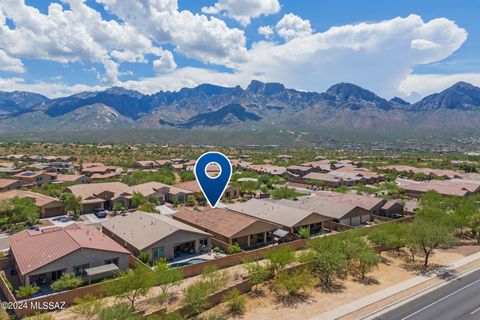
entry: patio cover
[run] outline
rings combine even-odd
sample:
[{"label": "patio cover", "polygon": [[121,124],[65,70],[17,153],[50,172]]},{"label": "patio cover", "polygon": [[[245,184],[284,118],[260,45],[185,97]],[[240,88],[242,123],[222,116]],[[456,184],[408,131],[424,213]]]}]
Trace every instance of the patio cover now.
[{"label": "patio cover", "polygon": [[91,283],[91,276],[96,275],[109,273],[110,274],[114,274],[112,273],[119,270],[118,266],[112,263],[95,267],[86,269],[85,270],[86,275],[88,276],[89,284]]},{"label": "patio cover", "polygon": [[289,233],[288,231],[282,229],[278,229],[272,234],[277,237],[282,238],[286,237]]},{"label": "patio cover", "polygon": [[110,264],[108,264],[95,267],[91,268],[85,269],[86,274],[89,276],[91,276],[119,270],[118,266],[112,263]]}]

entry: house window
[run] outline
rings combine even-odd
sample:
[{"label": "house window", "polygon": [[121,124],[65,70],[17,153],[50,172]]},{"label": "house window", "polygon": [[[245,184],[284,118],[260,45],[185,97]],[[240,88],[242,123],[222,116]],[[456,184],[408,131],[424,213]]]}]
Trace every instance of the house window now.
[{"label": "house window", "polygon": [[85,269],[87,269],[89,268],[89,264],[82,264],[84,265],[74,266],[73,269],[73,273],[77,276],[82,276],[86,274]]},{"label": "house window", "polygon": [[200,247],[205,246],[207,247],[208,245],[208,239],[206,238],[202,239],[199,239],[199,241]]},{"label": "house window", "polygon": [[158,260],[160,258],[164,257],[164,247],[157,247],[152,249],[152,254],[153,260]]},{"label": "house window", "polygon": [[115,258],[113,258],[105,260],[105,264],[115,264],[118,268],[119,264],[119,258],[117,257]]}]

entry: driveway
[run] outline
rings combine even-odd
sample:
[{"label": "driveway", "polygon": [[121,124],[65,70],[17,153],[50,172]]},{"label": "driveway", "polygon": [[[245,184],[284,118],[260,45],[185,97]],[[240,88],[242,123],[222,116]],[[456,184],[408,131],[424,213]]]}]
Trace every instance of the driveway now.
[{"label": "driveway", "polygon": [[[60,216],[46,219],[47,220],[53,225],[51,226],[61,227],[65,227],[71,224],[75,223],[75,222],[72,218],[67,216],[68,215],[62,215],[64,216]],[[68,219],[68,221],[63,222],[58,220],[62,219],[63,218]]]}]

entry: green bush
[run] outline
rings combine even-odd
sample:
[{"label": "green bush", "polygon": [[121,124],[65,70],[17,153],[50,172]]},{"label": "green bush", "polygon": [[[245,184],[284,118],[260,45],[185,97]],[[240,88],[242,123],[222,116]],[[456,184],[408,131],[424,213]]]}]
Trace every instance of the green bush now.
[{"label": "green bush", "polygon": [[143,263],[148,264],[150,260],[150,253],[145,251],[143,251],[138,255],[138,259],[143,262]]},{"label": "green bush", "polygon": [[14,292],[13,286],[4,273],[2,273],[4,272],[0,273],[1,276],[7,286],[12,293]]},{"label": "green bush", "polygon": [[226,302],[231,313],[235,315],[240,315],[244,313],[246,308],[245,306],[246,302],[245,296],[241,295],[241,294],[238,289],[234,288],[223,297],[223,302]]},{"label": "green bush", "polygon": [[114,305],[103,309],[99,312],[99,320],[116,320],[120,319],[125,320],[139,320],[143,318],[141,316],[134,313],[134,309],[127,303],[118,303]]},{"label": "green bush", "polygon": [[82,279],[76,276],[72,273],[68,273],[63,275],[62,274],[61,278],[51,284],[51,289],[55,291],[69,290],[74,289],[82,285],[83,281]]},{"label": "green bush", "polygon": [[274,286],[275,290],[281,294],[289,295],[292,296],[297,295],[303,290],[313,285],[314,281],[314,277],[308,268],[304,268],[293,272],[282,271],[278,274],[274,281]]},{"label": "green bush", "polygon": [[305,227],[298,229],[298,236],[299,234],[300,238],[305,239],[310,237],[310,232],[309,228]]},{"label": "green bush", "polygon": [[232,245],[228,248],[228,252],[229,254],[233,254],[240,253],[242,251],[238,243],[236,243]]},{"label": "green bush", "polygon": [[29,298],[31,297],[38,292],[39,288],[38,286],[34,284],[35,285],[21,286],[20,286],[18,290],[15,291],[16,296],[19,298]]}]

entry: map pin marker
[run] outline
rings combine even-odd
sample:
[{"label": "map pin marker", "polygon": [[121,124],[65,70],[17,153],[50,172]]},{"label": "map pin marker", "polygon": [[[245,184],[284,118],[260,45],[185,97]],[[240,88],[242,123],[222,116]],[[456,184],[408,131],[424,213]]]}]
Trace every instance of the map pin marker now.
[{"label": "map pin marker", "polygon": [[[194,169],[194,173],[197,181],[205,197],[212,208],[215,208],[226,189],[230,180],[232,173],[232,167],[229,159],[223,154],[219,152],[206,152],[197,159]],[[220,173],[214,177],[210,177],[207,173],[207,167],[212,164],[216,164],[220,169]]]}]

